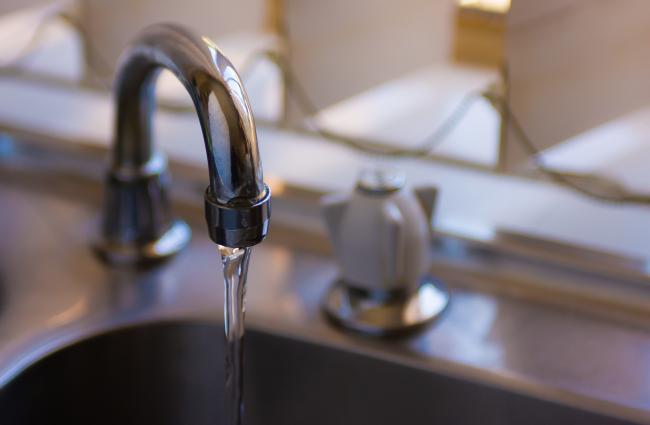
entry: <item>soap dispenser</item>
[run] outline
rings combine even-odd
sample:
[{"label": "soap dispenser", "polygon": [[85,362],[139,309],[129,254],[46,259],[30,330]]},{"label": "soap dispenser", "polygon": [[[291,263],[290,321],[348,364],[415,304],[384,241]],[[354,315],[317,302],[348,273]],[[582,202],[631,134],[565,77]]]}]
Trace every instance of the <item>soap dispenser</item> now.
[{"label": "soap dispenser", "polygon": [[399,335],[420,329],[438,317],[445,309],[449,301],[449,294],[441,283],[429,275],[431,263],[432,221],[437,192],[436,188],[409,189],[404,174],[394,169],[381,169],[373,168],[362,172],[352,193],[326,196],[322,201],[322,211],[333,248],[340,267],[340,275],[327,294],[324,304],[324,312],[334,323],[344,328],[366,334],[381,336]]}]

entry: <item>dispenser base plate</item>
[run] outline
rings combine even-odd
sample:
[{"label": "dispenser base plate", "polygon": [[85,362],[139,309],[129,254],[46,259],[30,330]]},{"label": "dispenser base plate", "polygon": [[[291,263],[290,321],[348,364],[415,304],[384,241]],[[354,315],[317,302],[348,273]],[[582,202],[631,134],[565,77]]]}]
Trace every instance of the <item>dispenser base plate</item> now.
[{"label": "dispenser base plate", "polygon": [[394,293],[380,293],[357,289],[340,280],[331,287],[324,301],[323,309],[327,317],[336,325],[344,329],[367,335],[378,336],[398,336],[408,334],[420,330],[438,318],[446,309],[450,300],[450,294],[443,284],[430,276],[425,276],[416,291],[409,293],[404,292]]}]

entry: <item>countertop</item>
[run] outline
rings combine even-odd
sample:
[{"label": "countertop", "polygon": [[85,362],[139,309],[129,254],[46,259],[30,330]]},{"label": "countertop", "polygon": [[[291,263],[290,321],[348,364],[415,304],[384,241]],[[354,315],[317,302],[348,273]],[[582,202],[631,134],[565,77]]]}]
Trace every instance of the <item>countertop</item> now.
[{"label": "countertop", "polygon": [[[337,275],[336,263],[328,256],[286,245],[272,230],[270,240],[254,248],[249,276],[247,318],[250,327],[354,351],[533,395],[538,397],[650,424],[650,332],[646,326],[635,326],[512,297],[500,296],[463,287],[463,274],[447,280],[454,298],[445,316],[431,328],[411,339],[388,341],[373,340],[343,333],[331,327],[321,315],[320,300]],[[190,248],[170,262],[156,269],[135,271],[108,267],[96,258],[90,246],[97,229],[99,191],[73,176],[50,176],[0,169],[0,235],[0,387],[32,362],[78,338],[123,325],[170,318],[200,318],[219,321],[222,313],[221,265],[214,246],[204,234],[198,209],[184,218],[196,224]]]}]

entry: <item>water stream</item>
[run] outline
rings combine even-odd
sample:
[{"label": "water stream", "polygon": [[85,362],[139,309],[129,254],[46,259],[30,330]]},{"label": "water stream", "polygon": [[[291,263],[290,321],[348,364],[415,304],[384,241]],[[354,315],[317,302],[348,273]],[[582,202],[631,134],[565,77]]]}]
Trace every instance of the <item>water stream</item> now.
[{"label": "water stream", "polygon": [[230,248],[219,245],[219,252],[221,256],[223,267],[225,291],[224,304],[224,321],[226,342],[225,365],[225,425],[241,425],[243,413],[243,373],[245,302],[246,282],[251,248]]}]

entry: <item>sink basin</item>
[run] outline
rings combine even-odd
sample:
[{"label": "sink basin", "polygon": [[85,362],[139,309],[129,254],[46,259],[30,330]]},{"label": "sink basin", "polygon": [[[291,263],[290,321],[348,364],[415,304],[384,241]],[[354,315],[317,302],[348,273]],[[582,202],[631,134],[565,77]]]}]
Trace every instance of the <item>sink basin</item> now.
[{"label": "sink basin", "polygon": [[[247,335],[246,362],[245,423],[270,425],[401,424],[562,424],[621,424],[626,422],[499,389],[384,360],[251,330]],[[216,425],[221,423],[223,404],[223,346],[222,327],[217,323],[174,321],[130,327],[95,336],[67,347],[37,362],[0,390],[0,421],[3,425],[56,424],[163,425]]]}]

